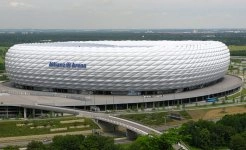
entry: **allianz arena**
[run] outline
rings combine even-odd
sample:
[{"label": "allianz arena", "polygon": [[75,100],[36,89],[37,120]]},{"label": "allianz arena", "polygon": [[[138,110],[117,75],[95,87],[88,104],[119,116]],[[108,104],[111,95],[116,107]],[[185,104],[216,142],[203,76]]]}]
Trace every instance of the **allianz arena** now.
[{"label": "allianz arena", "polygon": [[227,71],[230,59],[229,51],[226,45],[220,42],[214,41],[86,41],[80,42],[63,42],[45,43],[19,44],[15,45],[7,51],[5,64],[7,73],[12,83],[17,87],[36,90],[62,92],[76,93],[87,92],[92,92],[96,94],[142,95],[147,94],[152,94],[169,93],[199,88],[218,82],[223,78]]}]

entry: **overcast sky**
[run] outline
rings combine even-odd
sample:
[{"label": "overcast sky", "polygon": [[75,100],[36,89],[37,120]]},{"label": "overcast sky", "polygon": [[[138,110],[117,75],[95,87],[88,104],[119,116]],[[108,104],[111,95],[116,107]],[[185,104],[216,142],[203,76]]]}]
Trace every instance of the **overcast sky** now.
[{"label": "overcast sky", "polygon": [[24,28],[33,29],[133,29],[168,28],[246,28],[246,0],[0,0],[0,29],[9,29],[16,28],[20,29]]}]

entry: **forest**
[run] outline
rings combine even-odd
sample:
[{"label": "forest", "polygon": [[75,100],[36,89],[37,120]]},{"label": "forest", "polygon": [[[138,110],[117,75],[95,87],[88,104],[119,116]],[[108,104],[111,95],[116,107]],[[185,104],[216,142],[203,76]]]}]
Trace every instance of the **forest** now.
[{"label": "forest", "polygon": [[246,148],[246,115],[245,113],[243,114],[227,115],[225,116],[220,120],[216,122],[210,121],[200,120],[196,122],[192,121],[189,122],[182,125],[182,126],[179,130],[179,134],[181,135],[181,139],[187,143],[188,143],[188,145],[192,146],[206,150],[212,149],[229,148],[235,150],[245,150]]},{"label": "forest", "polygon": [[150,30],[152,31],[146,30],[106,30],[97,30],[93,31],[93,30],[88,31],[84,30],[26,30],[28,31],[22,30],[16,30],[12,31],[4,31],[0,32],[0,46],[5,46],[9,47],[15,44],[22,43],[44,42],[67,41],[80,41],[111,40],[207,40],[211,40],[220,41],[228,45],[246,45],[246,33],[244,30],[241,32],[233,32],[220,30],[216,31],[205,30],[201,30],[201,32],[193,33],[192,30]]}]

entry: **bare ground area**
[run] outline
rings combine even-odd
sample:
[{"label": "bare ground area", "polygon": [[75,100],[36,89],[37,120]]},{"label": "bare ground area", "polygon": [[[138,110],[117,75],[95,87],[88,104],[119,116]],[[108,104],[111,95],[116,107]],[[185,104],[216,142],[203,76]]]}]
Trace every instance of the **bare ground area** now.
[{"label": "bare ground area", "polygon": [[246,107],[244,106],[231,106],[233,107],[228,107],[212,109],[204,110],[192,110],[186,111],[189,113],[193,120],[203,119],[206,120],[211,120],[219,118],[221,118],[226,115],[233,114],[242,113],[246,113]]},{"label": "bare ground area", "polygon": [[244,106],[238,106],[234,107],[227,107],[223,109],[223,108],[211,110],[206,113],[203,117],[202,119],[207,120],[211,119],[220,118],[226,115],[231,114],[246,113],[246,107]]},{"label": "bare ground area", "polygon": [[165,124],[158,126],[153,127],[161,131],[166,129],[171,128],[175,126],[178,126],[182,124],[191,120],[192,120],[196,121],[200,119],[207,120],[217,120],[223,117],[223,116],[231,114],[246,113],[246,106],[233,106],[229,107],[220,108],[212,109],[208,109],[190,110],[186,110],[189,115],[190,115],[192,119],[185,119],[180,121],[176,120],[174,120]]}]

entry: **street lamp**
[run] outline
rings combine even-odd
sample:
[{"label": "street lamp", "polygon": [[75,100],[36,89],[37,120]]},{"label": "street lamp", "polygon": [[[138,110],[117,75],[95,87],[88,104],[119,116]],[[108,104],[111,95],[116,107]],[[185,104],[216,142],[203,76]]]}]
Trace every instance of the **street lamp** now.
[{"label": "street lamp", "polygon": [[94,96],[94,107],[95,105],[95,94]]},{"label": "street lamp", "polygon": [[113,110],[115,109],[114,106],[115,108],[114,103],[114,95],[113,98]]}]

